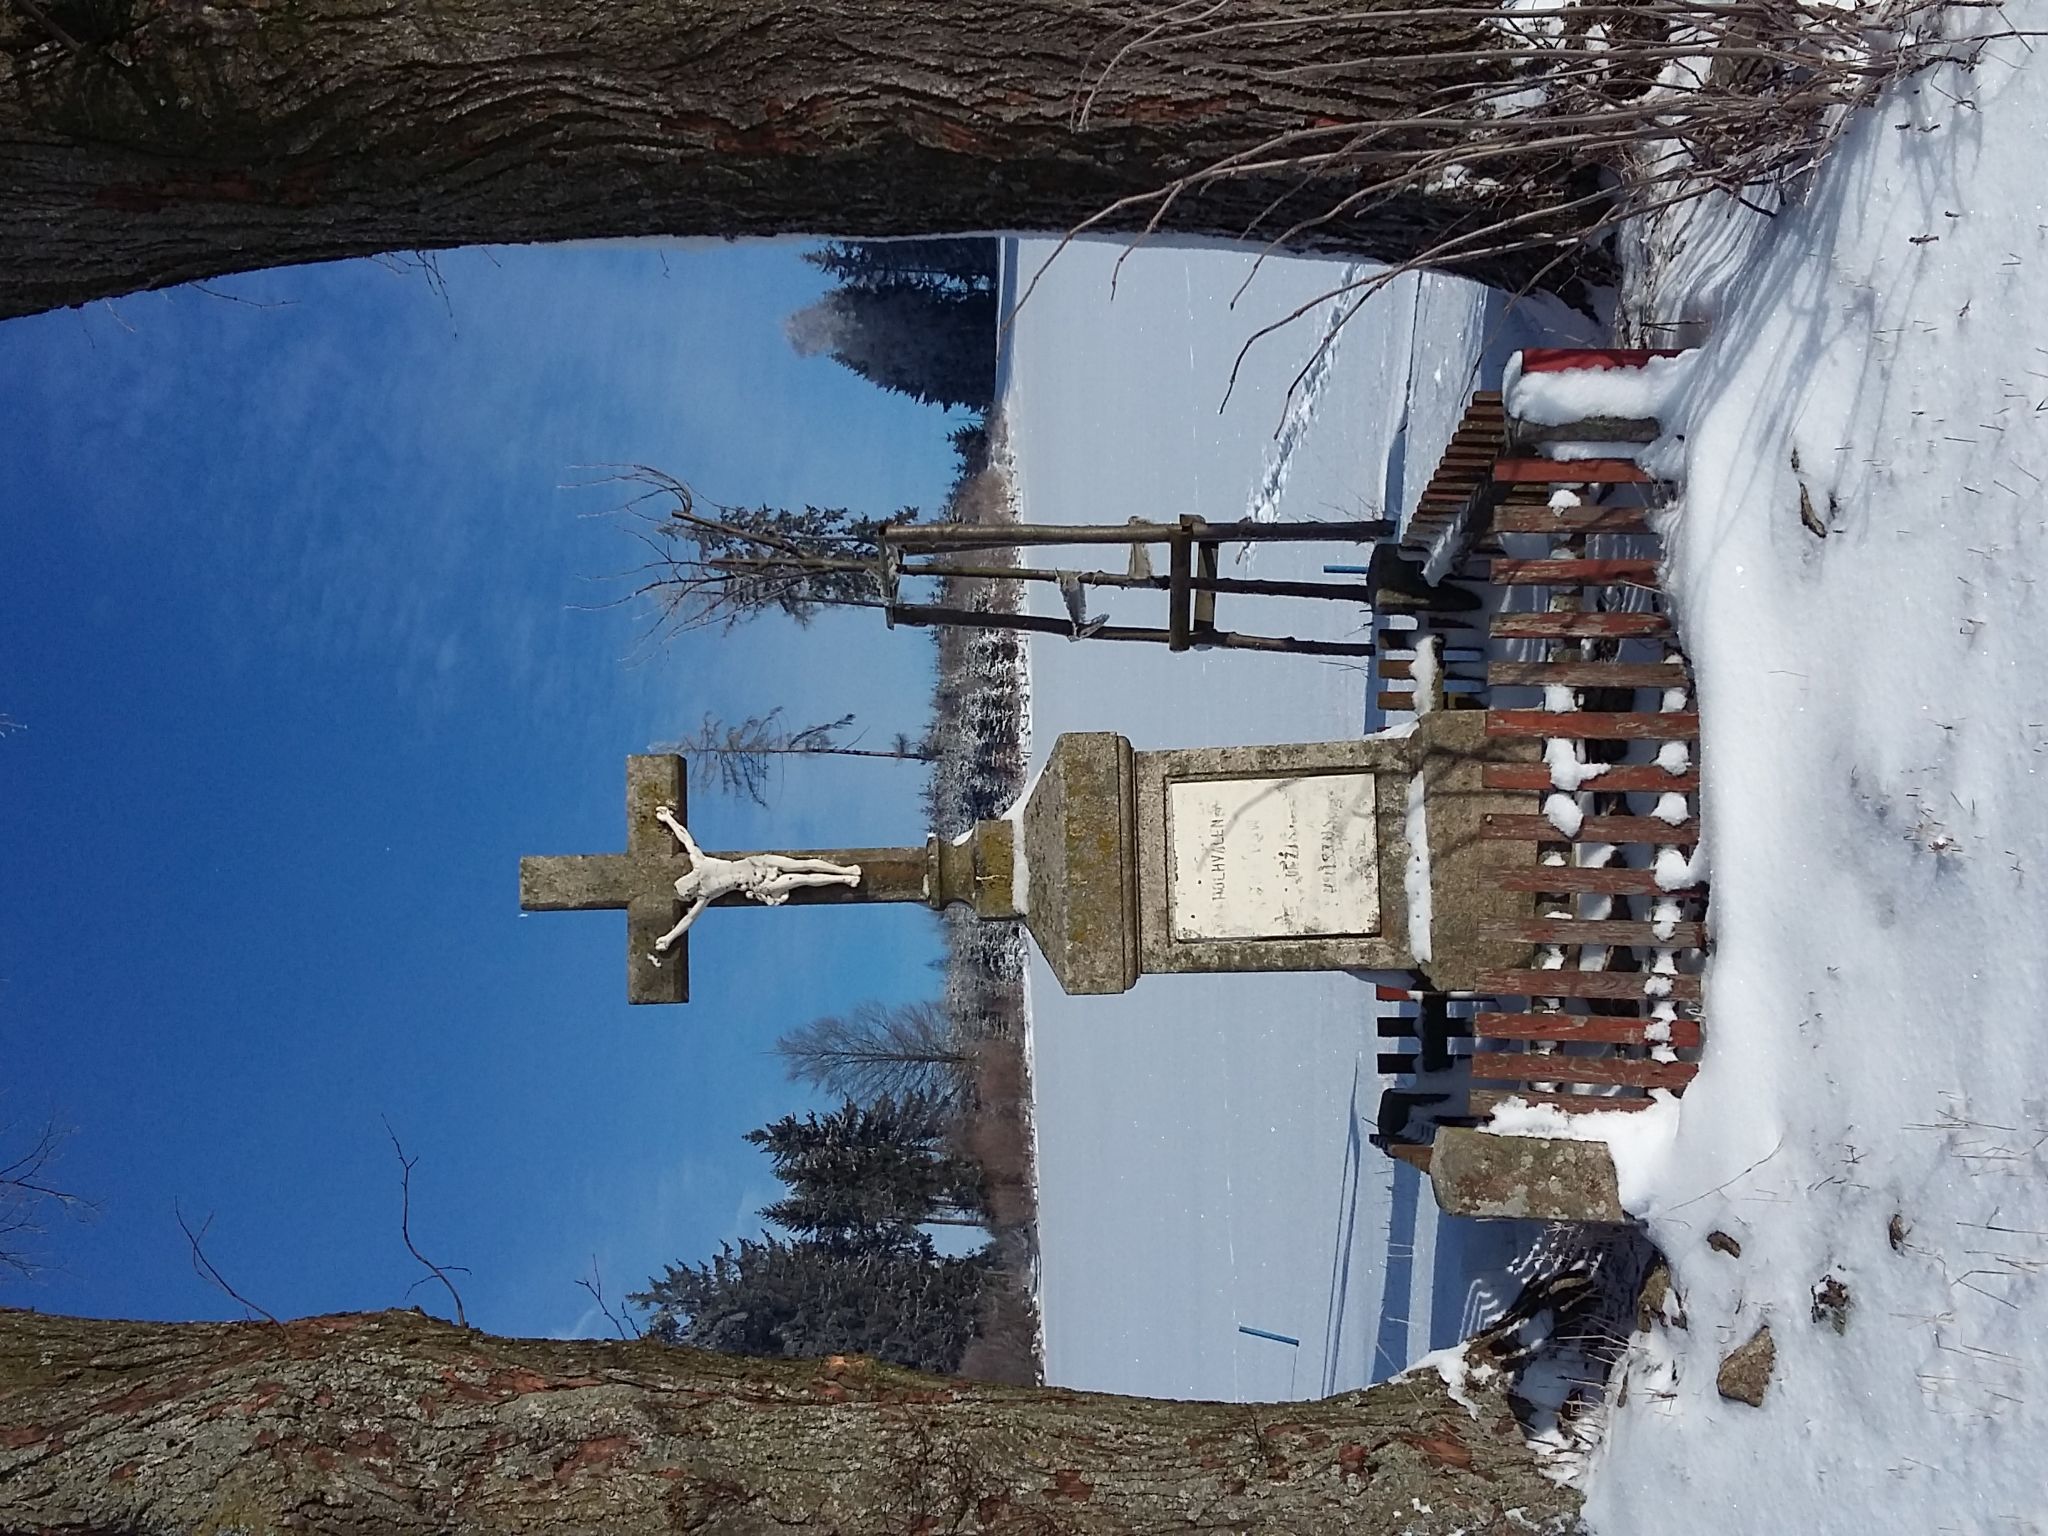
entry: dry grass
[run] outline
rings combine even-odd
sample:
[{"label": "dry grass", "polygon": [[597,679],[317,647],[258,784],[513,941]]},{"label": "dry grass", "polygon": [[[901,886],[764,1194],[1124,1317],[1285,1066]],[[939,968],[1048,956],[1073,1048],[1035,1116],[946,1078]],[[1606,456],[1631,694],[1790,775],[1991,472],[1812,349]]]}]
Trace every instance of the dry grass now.
[{"label": "dry grass", "polygon": [[[1610,277],[1609,239],[1626,222],[1711,195],[1775,207],[1822,160],[1847,115],[1902,78],[1943,62],[1969,65],[1991,37],[2020,35],[2001,23],[1958,42],[1947,25],[1956,10],[1999,11],[1998,0],[1899,0],[1848,7],[1831,0],[1530,0],[1515,7],[1282,0],[1250,10],[1223,0],[1185,0],[1132,17],[1129,40],[1081,90],[1080,122],[1103,89],[1164,51],[1226,54],[1291,30],[1343,31],[1344,49],[1307,52],[1312,62],[1264,70],[1275,90],[1317,84],[1333,92],[1400,73],[1405,61],[1419,80],[1458,79],[1421,91],[1425,103],[1354,121],[1318,119],[1101,210],[1067,237],[1145,217],[1139,239],[1161,229],[1177,204],[1229,186],[1292,179],[1293,193],[1314,193],[1311,213],[1256,222],[1241,233],[1272,251],[1313,243],[1318,231],[1447,195],[1469,202],[1472,212],[1407,260],[1335,287],[1253,334],[1245,346],[1331,300],[1351,311],[1392,278],[1415,268],[1452,268],[1521,288],[1576,290],[1582,276]],[[1463,27],[1459,51],[1443,52],[1444,30]]]}]

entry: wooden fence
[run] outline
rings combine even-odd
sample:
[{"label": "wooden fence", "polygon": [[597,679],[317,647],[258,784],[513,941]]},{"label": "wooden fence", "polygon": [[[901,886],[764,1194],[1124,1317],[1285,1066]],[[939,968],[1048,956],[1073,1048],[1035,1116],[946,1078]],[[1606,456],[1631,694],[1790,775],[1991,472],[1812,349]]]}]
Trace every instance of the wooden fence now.
[{"label": "wooden fence", "polygon": [[1402,537],[1404,553],[1435,566],[1444,601],[1380,618],[1375,665],[1379,704],[1391,714],[1426,708],[1484,709],[1489,736],[1542,741],[1543,761],[1487,766],[1486,787],[1529,796],[1526,810],[1488,816],[1482,836],[1530,845],[1530,862],[1504,875],[1505,888],[1531,893],[1532,915],[1490,923],[1488,936],[1528,946],[1524,963],[1487,972],[1472,995],[1446,996],[1416,985],[1381,988],[1382,1073],[1392,1076],[1374,1140],[1391,1154],[1421,1162],[1432,1123],[1482,1123],[1508,1098],[1570,1111],[1643,1109],[1657,1090],[1682,1093],[1694,1075],[1703,1029],[1700,970],[1707,940],[1707,888],[1691,866],[1698,839],[1698,723],[1690,671],[1664,608],[1654,511],[1666,491],[1631,460],[1520,457],[1498,394],[1477,393]]}]

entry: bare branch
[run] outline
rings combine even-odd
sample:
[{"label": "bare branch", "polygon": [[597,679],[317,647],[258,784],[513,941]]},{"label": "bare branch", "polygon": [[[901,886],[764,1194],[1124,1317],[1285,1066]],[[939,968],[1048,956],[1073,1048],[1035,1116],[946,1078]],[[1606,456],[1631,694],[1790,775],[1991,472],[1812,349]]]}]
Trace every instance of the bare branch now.
[{"label": "bare branch", "polygon": [[272,1313],[245,1297],[231,1286],[203,1250],[202,1240],[213,1219],[210,1212],[196,1234],[174,1201],[174,1215],[190,1246],[191,1260],[196,1274],[216,1287],[252,1315],[259,1315],[274,1325],[281,1321]]},{"label": "bare branch", "polygon": [[[0,1166],[0,1266],[26,1278],[36,1272],[38,1266],[28,1250],[29,1240],[45,1233],[47,1215],[53,1211],[83,1220],[96,1210],[92,1203],[55,1185],[49,1171],[68,1133],[54,1118],[43,1122],[20,1152]],[[0,1127],[0,1134],[11,1137],[14,1127]]]},{"label": "bare branch", "polygon": [[611,1324],[620,1339],[643,1337],[642,1331],[637,1322],[632,1322],[632,1330],[629,1336],[625,1324],[609,1305],[605,1297],[597,1257],[593,1254],[591,1260],[591,1274],[589,1278],[580,1278],[574,1283],[590,1294],[603,1315]]},{"label": "bare branch", "polygon": [[429,1271],[429,1278],[438,1279],[450,1295],[458,1326],[468,1327],[463,1302],[449,1275],[450,1271],[468,1273],[462,1266],[443,1267],[426,1258],[415,1245],[409,1231],[410,1192],[410,1174],[417,1161],[417,1157],[408,1157],[386,1118],[383,1122],[401,1167],[401,1233],[404,1244],[411,1256]]}]

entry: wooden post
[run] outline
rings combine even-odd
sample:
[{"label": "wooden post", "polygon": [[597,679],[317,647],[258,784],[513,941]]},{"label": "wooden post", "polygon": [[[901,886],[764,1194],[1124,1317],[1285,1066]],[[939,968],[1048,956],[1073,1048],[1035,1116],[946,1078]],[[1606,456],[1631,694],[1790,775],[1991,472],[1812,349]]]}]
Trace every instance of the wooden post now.
[{"label": "wooden post", "polygon": [[[933,553],[1010,546],[1020,547],[1101,544],[1168,543],[1177,533],[1181,525],[1158,523],[1047,525],[1013,524],[910,524],[891,524],[880,531],[882,541],[911,553]],[[1267,523],[1245,519],[1226,524],[1199,523],[1201,537],[1226,542],[1373,542],[1391,535],[1395,525],[1388,520]]]},{"label": "wooden post", "polygon": [[[895,604],[890,610],[893,622],[926,627],[946,626],[1008,630],[1074,637],[1074,628],[1067,619],[1016,613],[997,613],[919,604]],[[1201,636],[1202,643],[1220,648],[1282,653],[1369,658],[1375,652],[1371,642],[1336,642],[1217,631]],[[1168,629],[1104,625],[1090,630],[1087,639],[1130,642],[1171,643]]]},{"label": "wooden post", "polygon": [[1191,519],[1183,518],[1181,527],[1176,530],[1170,545],[1169,610],[1168,621],[1170,650],[1186,651],[1190,644],[1191,610],[1192,543]]}]

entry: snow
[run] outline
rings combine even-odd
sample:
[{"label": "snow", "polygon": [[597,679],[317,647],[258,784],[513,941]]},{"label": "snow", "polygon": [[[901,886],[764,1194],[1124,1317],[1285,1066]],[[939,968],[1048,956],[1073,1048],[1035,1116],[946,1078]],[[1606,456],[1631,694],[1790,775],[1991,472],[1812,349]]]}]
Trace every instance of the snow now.
[{"label": "snow", "polygon": [[1585,761],[1583,744],[1573,738],[1555,737],[1546,739],[1544,745],[1544,760],[1550,771],[1552,785],[1556,790],[1567,793],[1577,791],[1581,786],[1598,778],[1611,765]]},{"label": "snow", "polygon": [[1543,802],[1543,815],[1566,839],[1576,837],[1583,825],[1584,811],[1572,794],[1561,792],[1553,792],[1546,796]]},{"label": "snow", "polygon": [[[1503,391],[1508,414],[1533,424],[1560,426],[1595,418],[1662,420],[1685,392],[1697,355],[1689,351],[1676,357],[1650,359],[1644,366],[1627,368],[1586,368],[1525,373],[1511,363]],[[1640,445],[1621,445],[1628,457],[1639,450]]]},{"label": "snow", "polygon": [[[2038,147],[2048,140],[2048,61],[2017,40],[1991,43],[1981,66],[1908,83],[1852,126],[1804,200],[1769,221],[1738,210],[1702,213],[1661,234],[1652,281],[1628,297],[1633,312],[1706,339],[1668,399],[1659,454],[1686,482],[1668,529],[1669,583],[1695,670],[1702,727],[1702,823],[1713,847],[1714,950],[1706,976],[1707,1050],[1672,1126],[1613,1127],[1627,1201],[1669,1259],[1677,1294],[1661,1327],[1632,1345],[1629,1384],[1587,1478],[1589,1521],[1604,1536],[1762,1531],[2021,1532],[2043,1528],[2039,1448],[2048,1426],[2048,1043],[2038,1015],[2048,984],[2047,668],[2040,662],[2048,512],[2048,310],[2033,293],[2048,266]],[[1768,1322],[1777,1364],[1761,1409],[1721,1399],[1714,1384],[1720,1358]],[[2048,26],[2048,5],[2020,2],[2003,12],[2012,27]],[[1815,1296],[1824,1281],[1847,1289],[1843,1327]]]}]

